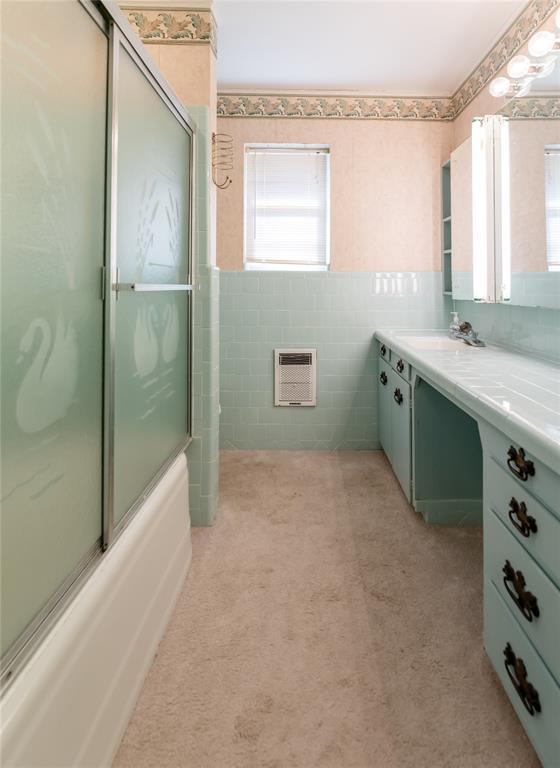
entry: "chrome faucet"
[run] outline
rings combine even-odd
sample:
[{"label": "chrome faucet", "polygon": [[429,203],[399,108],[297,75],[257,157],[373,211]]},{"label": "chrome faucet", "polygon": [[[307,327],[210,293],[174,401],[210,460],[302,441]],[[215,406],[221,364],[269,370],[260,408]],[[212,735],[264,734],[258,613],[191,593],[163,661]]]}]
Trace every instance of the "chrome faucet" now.
[{"label": "chrome faucet", "polygon": [[458,313],[452,311],[453,319],[449,329],[449,337],[460,340],[472,346],[479,347],[484,347],[485,343],[478,338],[478,333],[474,331],[471,324],[467,321],[460,322],[458,318]]}]

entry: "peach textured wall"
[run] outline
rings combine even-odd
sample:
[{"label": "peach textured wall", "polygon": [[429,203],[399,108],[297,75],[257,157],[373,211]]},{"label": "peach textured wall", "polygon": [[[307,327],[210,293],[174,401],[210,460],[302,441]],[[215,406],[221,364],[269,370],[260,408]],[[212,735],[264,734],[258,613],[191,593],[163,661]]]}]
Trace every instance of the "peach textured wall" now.
[{"label": "peach textured wall", "polygon": [[155,61],[162,73],[171,85],[183,103],[209,106],[211,116],[216,115],[216,101],[217,103],[215,70],[216,62],[215,57],[209,45],[205,44],[147,44],[146,49]]},{"label": "peach textured wall", "polygon": [[[186,44],[150,44],[145,46],[165,77],[170,83],[180,100],[186,105],[208,105],[210,120],[210,131],[217,132],[217,114],[216,56],[208,44],[184,43]],[[217,200],[216,189],[212,184],[209,189],[210,211],[209,263],[212,266],[216,265],[216,254]]]},{"label": "peach textured wall", "polygon": [[454,149],[461,145],[471,134],[472,120],[476,117],[495,114],[507,104],[510,99],[502,98],[497,98],[490,95],[487,85],[460,114],[456,118],[453,122],[453,137],[452,146]]},{"label": "peach textured wall", "polygon": [[243,147],[253,142],[327,144],[331,150],[331,269],[335,271],[428,271],[441,269],[440,234],[440,167],[449,158],[452,136],[452,124],[443,122],[427,122],[243,118],[218,118],[218,130],[233,135],[234,143],[233,185],[218,194],[217,264],[221,269],[243,269]]}]

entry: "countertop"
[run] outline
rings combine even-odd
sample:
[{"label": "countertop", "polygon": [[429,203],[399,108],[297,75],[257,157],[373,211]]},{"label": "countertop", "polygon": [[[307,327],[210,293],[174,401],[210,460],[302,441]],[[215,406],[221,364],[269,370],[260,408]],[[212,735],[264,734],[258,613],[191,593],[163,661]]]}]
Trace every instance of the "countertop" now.
[{"label": "countertop", "polygon": [[[482,418],[501,431],[510,439],[518,443],[556,472],[560,472],[560,366],[490,344],[482,348],[470,347],[461,340],[445,341],[448,337],[446,331],[422,330],[379,330],[374,336],[408,361],[419,374],[472,413]],[[442,348],[437,348],[440,339]],[[436,348],[421,348],[432,345]]]}]

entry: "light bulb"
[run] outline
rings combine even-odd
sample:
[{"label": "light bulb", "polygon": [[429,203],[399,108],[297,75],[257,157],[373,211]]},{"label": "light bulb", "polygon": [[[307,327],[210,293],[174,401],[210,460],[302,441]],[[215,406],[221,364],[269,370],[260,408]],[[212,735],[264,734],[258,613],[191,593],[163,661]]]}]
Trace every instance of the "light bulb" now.
[{"label": "light bulb", "polygon": [[524,55],[517,55],[510,60],[507,67],[508,76],[514,79],[523,78],[529,71],[531,64],[530,59]]},{"label": "light bulb", "polygon": [[531,37],[528,44],[529,53],[535,57],[541,57],[550,53],[554,47],[556,40],[555,34],[551,31],[542,30]]},{"label": "light bulb", "polygon": [[505,96],[508,92],[510,87],[510,80],[506,77],[498,77],[493,80],[490,84],[489,90],[491,95],[495,97],[501,97]]}]

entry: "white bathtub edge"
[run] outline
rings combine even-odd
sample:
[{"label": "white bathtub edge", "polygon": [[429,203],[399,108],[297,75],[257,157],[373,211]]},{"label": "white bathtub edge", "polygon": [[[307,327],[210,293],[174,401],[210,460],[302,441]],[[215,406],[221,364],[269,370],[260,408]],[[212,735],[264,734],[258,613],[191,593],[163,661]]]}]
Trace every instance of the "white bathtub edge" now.
[{"label": "white bathtub edge", "polygon": [[104,768],[110,766],[133,710],[137,698],[184,581],[191,559],[190,522],[188,508],[188,475],[185,455],[181,455],[169,470],[111,550],[106,555],[35,654],[10,687],[2,701],[0,731],[1,761],[4,768]]}]

